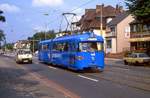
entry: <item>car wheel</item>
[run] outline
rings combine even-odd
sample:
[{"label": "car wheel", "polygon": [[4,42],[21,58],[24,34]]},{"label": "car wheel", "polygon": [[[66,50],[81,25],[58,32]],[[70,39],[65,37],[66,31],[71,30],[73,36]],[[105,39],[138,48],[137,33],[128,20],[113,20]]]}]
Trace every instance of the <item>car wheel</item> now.
[{"label": "car wheel", "polygon": [[15,62],[18,64],[20,64],[20,62],[18,61]]},{"label": "car wheel", "polygon": [[140,63],[136,61],[135,64],[135,65],[139,65]]},{"label": "car wheel", "polygon": [[30,64],[34,63],[31,61],[33,60],[29,61]]},{"label": "car wheel", "polygon": [[124,64],[127,65],[128,65],[128,62],[125,60],[124,59]]}]

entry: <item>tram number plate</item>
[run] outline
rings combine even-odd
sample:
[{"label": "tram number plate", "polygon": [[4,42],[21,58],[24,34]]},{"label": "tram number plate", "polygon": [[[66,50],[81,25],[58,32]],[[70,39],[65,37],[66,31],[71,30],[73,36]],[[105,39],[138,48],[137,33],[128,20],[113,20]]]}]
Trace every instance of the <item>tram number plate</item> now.
[{"label": "tram number plate", "polygon": [[26,63],[29,61],[27,60],[22,61]]}]

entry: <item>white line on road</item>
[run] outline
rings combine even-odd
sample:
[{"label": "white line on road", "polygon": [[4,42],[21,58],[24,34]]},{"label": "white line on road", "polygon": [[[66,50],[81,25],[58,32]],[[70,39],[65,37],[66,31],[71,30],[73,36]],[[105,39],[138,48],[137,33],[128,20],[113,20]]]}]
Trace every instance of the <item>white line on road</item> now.
[{"label": "white line on road", "polygon": [[[57,68],[50,66],[48,66],[49,68],[54,69],[56,70]],[[39,62],[35,62],[35,64],[41,64]]]},{"label": "white line on road", "polygon": [[54,69],[56,70],[57,68],[50,66],[48,66],[49,68]]},{"label": "white line on road", "polygon": [[35,64],[41,64],[39,62],[35,62]]},{"label": "white line on road", "polygon": [[116,69],[121,69],[122,70],[129,71],[131,69],[125,68],[116,67]]},{"label": "white line on road", "polygon": [[99,80],[87,77],[82,75],[78,75],[79,77],[90,80],[96,82],[100,81]]}]

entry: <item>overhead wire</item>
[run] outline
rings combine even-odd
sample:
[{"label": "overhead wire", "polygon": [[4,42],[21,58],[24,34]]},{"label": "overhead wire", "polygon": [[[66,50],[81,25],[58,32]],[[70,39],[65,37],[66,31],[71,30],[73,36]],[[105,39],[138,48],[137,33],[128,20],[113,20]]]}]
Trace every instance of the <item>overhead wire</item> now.
[{"label": "overhead wire", "polygon": [[[94,1],[96,1],[96,0],[89,0],[89,1],[83,4],[82,4],[75,8],[65,12],[69,12],[70,13],[75,11],[90,3],[94,2]],[[59,14],[55,19],[52,20],[52,21],[51,20],[49,24],[51,24],[58,21],[57,20],[59,20],[59,17],[63,17],[62,14]],[[59,26],[59,29],[60,29],[60,25],[62,26],[62,22],[63,20],[60,20],[61,22]],[[59,11],[59,12],[62,12],[63,13],[63,11]],[[58,11],[58,10],[57,10]]]}]

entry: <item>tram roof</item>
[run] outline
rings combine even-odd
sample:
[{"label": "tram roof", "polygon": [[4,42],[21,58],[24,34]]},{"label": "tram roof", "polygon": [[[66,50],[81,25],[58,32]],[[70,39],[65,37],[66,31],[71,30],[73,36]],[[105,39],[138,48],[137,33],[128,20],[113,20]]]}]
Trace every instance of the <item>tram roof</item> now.
[{"label": "tram roof", "polygon": [[42,44],[40,43],[47,43],[51,41],[51,39],[47,40],[41,41],[38,43]]},{"label": "tram roof", "polygon": [[68,40],[73,41],[73,40],[82,41],[91,41],[87,39],[89,38],[93,38],[93,37],[97,39],[96,41],[100,41],[103,42],[103,40],[102,36],[92,35],[92,33],[90,32],[85,32],[87,33],[76,35],[71,35],[60,37],[57,38],[52,41],[63,41],[67,40],[68,42]]},{"label": "tram roof", "polygon": [[53,39],[45,40],[46,41],[41,41],[40,44],[42,43],[44,43],[42,44],[47,43],[51,41],[76,41],[74,40],[79,41],[92,41],[94,40],[88,40],[89,38],[93,38],[93,37],[97,39],[95,40],[94,41],[99,41],[103,42],[104,41],[102,37],[103,36],[92,35],[92,33],[90,32],[85,32],[84,34],[72,35],[64,36]]}]

